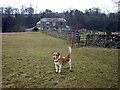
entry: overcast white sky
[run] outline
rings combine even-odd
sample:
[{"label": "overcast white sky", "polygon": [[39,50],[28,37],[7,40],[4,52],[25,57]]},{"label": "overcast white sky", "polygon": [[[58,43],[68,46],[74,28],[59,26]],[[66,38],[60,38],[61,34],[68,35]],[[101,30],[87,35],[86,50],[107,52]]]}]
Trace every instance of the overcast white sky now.
[{"label": "overcast white sky", "polygon": [[87,9],[94,7],[98,7],[103,11],[101,12],[106,12],[108,9],[110,12],[114,12],[117,11],[118,8],[116,7],[115,6],[113,2],[111,1],[113,0],[0,0],[0,7],[12,6],[13,7],[17,8],[21,8],[21,5],[26,5],[27,8],[31,3],[35,9],[37,5],[37,12],[39,13],[40,11],[44,11],[45,9],[49,9],[53,11],[54,12],[64,12],[62,11],[67,10],[71,8],[77,9],[84,12],[86,8]]}]

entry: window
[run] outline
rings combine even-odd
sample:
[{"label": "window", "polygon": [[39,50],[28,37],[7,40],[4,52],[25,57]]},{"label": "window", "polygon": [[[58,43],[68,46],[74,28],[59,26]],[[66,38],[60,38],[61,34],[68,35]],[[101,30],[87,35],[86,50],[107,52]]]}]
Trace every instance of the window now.
[{"label": "window", "polygon": [[60,29],[63,30],[63,28]]},{"label": "window", "polygon": [[63,25],[63,22],[61,22],[60,25]]},{"label": "window", "polygon": [[56,22],[52,22],[52,26],[55,26],[56,24]]},{"label": "window", "polygon": [[49,22],[46,22],[46,25],[49,25]]},{"label": "window", "polygon": [[47,26],[47,30],[50,30],[49,26],[48,28]]}]

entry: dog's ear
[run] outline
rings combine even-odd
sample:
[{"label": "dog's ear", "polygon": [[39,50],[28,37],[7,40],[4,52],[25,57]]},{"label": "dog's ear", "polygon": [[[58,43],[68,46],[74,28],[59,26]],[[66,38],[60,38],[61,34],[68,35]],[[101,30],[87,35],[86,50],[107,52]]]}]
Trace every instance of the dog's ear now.
[{"label": "dog's ear", "polygon": [[52,54],[54,53],[53,51]]},{"label": "dog's ear", "polygon": [[58,53],[58,57],[60,54],[61,53]]}]

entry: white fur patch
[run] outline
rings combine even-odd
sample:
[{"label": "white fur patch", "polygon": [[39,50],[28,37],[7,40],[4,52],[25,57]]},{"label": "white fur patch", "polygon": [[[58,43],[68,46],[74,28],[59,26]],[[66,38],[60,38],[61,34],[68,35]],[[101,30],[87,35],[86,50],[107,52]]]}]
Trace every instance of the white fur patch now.
[{"label": "white fur patch", "polygon": [[71,55],[71,47],[67,47],[69,48],[69,52]]}]

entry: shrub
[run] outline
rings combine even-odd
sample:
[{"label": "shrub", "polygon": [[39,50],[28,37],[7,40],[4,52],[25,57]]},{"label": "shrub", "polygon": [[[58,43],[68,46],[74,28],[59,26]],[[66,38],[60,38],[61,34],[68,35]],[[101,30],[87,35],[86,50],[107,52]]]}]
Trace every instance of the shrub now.
[{"label": "shrub", "polygon": [[36,27],[32,30],[36,32],[38,31],[38,28]]},{"label": "shrub", "polygon": [[111,35],[111,31],[109,29],[107,25],[106,29],[106,33],[108,37],[109,36]]}]

